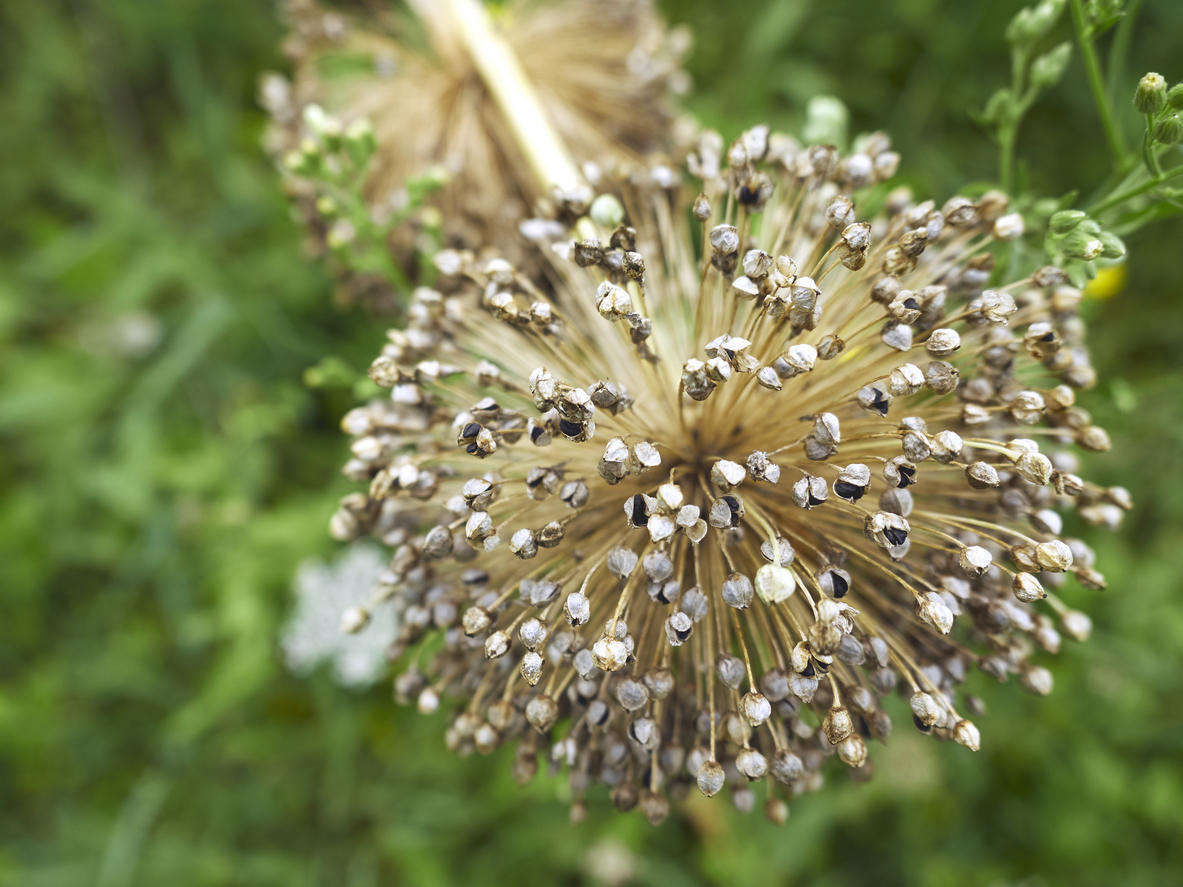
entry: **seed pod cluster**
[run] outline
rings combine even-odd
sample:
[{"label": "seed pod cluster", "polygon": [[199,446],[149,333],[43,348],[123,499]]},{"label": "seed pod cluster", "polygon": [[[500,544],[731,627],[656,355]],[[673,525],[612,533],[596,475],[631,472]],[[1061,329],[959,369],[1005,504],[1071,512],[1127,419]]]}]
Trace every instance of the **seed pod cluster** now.
[{"label": "seed pod cluster", "polygon": [[[455,710],[445,740],[457,752],[516,745],[515,774],[528,779],[543,755],[569,772],[575,803],[601,784],[623,810],[639,805],[656,822],[686,791],[727,792],[742,810],[753,807],[752,783],[767,784],[773,818],[782,819],[788,797],[820,787],[825,772],[850,768],[869,773],[872,742],[887,740],[894,712],[928,735],[977,749],[981,734],[967,716],[981,710],[959,687],[973,668],[1041,695],[1051,690],[1051,675],[1040,662],[1068,638],[1086,638],[1090,622],[1067,602],[1105,583],[1083,541],[1062,537],[1061,511],[1074,508],[1085,521],[1110,527],[1130,505],[1128,493],[1080,478],[1073,446],[1102,438],[1074,393],[1095,382],[1075,308],[1080,296],[1056,267],[993,283],[993,249],[1018,226],[997,224],[1007,209],[1005,195],[918,202],[905,189],[890,191],[882,215],[859,217],[862,190],[889,176],[899,162],[881,134],[848,157],[756,126],[727,149],[717,134],[704,133],[688,164],[698,180],[686,186],[666,168],[634,177],[614,196],[625,213],[596,214],[618,226],[548,243],[529,272],[484,253],[440,253],[441,289],[416,291],[405,328],[392,330],[371,375],[393,393],[346,416],[354,452],[344,471],[367,489],[345,497],[331,525],[339,539],[374,537],[393,551],[380,594],[405,608],[393,657],[397,697]],[[639,336],[631,315],[648,321]]]}]

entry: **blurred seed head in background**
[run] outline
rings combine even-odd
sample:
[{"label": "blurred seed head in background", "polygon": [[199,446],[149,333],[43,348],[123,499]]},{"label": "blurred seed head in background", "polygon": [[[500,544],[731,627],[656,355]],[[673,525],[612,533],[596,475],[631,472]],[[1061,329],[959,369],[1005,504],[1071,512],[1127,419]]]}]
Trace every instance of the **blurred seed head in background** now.
[{"label": "blurred seed head in background", "polygon": [[[429,252],[440,245],[485,245],[533,211],[536,201],[545,197],[506,122],[457,36],[446,4],[413,0],[409,8],[334,8],[308,0],[289,0],[285,6],[289,34],[284,46],[292,65],[290,75],[269,74],[261,82],[259,96],[274,121],[266,143],[275,156],[297,157],[308,139],[341,138],[353,127],[374,141],[373,154],[330,194],[308,180],[323,171],[289,166],[286,186],[298,200],[316,242],[343,236],[356,236],[360,224],[341,210],[356,183],[366,212],[382,228],[393,218],[386,246],[403,270],[415,267],[415,252]],[[672,97],[688,88],[687,78],[678,65],[690,42],[686,29],[667,30],[647,0],[546,3],[517,0],[497,9],[500,31],[515,52],[558,133],[577,150],[575,159],[609,168],[632,165],[672,147],[684,127],[678,125]],[[355,292],[392,304],[389,284],[376,275],[354,274],[351,284]]]}]

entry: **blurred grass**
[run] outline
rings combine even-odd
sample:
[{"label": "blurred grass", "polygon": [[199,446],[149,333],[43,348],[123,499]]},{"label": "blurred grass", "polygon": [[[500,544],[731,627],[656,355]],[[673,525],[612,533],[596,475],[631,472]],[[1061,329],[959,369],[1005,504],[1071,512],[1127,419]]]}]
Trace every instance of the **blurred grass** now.
[{"label": "blurred grass", "polygon": [[[441,748],[442,721],[394,708],[380,688],[363,696],[286,675],[275,644],[296,562],[331,549],[323,528],[343,483],[333,480],[346,443],[334,428],[349,392],[304,388],[301,373],[329,353],[362,367],[382,335],[381,321],[333,308],[325,275],[301,254],[300,236],[257,144],[263,121],[252,100],[258,72],[278,65],[279,29],[269,4],[203,0],[55,0],[0,9],[0,194],[0,466],[3,611],[0,626],[0,885],[594,883],[603,861],[625,852],[638,883],[1173,884],[1183,880],[1177,837],[1183,833],[1183,608],[1178,600],[1183,500],[1178,223],[1136,237],[1126,292],[1089,307],[1101,387],[1084,401],[1115,434],[1115,453],[1093,460],[1095,476],[1130,487],[1139,505],[1119,537],[1091,534],[1111,590],[1072,593],[1098,626],[1090,644],[1070,647],[1055,665],[1057,692],[1046,701],[984,687],[991,708],[979,756],[901,735],[877,755],[876,780],[801,800],[784,828],[729,813],[725,803],[697,804],[658,830],[595,804],[585,826],[568,827],[560,783],[542,778],[524,791],[511,784],[505,755],[456,761]],[[994,149],[968,116],[1007,75],[1001,32],[1016,3],[788,1],[752,4],[746,16],[721,3],[668,1],[668,14],[696,30],[694,111],[729,132],[756,119],[796,126],[808,96],[830,91],[850,104],[855,129],[887,128],[903,152],[906,178],[937,195],[994,175]],[[1028,182],[1056,194],[1105,174],[1101,140],[1078,66],[1032,115],[1022,144]],[[1147,1],[1126,86],[1144,69],[1172,64],[1183,6]]]}]

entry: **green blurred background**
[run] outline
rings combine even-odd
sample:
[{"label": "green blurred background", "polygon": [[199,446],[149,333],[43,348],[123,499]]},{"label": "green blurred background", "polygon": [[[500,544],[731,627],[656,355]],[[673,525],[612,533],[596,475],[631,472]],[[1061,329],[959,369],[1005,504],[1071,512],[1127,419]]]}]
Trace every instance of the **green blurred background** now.
[{"label": "green blurred background", "polygon": [[[726,801],[698,804],[657,830],[596,800],[586,824],[569,827],[560,782],[542,778],[524,790],[512,785],[506,754],[457,760],[442,749],[442,720],[395,708],[382,686],[363,694],[339,689],[326,674],[298,680],[283,669],[276,636],[291,607],[291,577],[302,558],[334,551],[324,527],[345,482],[336,473],[347,447],[335,424],[351,401],[348,390],[306,387],[303,372],[328,354],[363,368],[382,337],[382,320],[333,307],[326,273],[302,254],[300,233],[258,143],[265,121],[254,100],[258,74],[280,66],[280,27],[271,3],[239,0],[49,0],[0,6],[0,588],[0,885],[443,884],[1183,884],[1183,604],[1178,600],[1183,504],[1183,432],[1179,223],[1167,222],[1133,236],[1126,290],[1088,306],[1101,385],[1084,402],[1115,435],[1115,450],[1090,468],[1097,479],[1130,487],[1138,506],[1119,535],[1090,533],[1111,588],[1074,597],[1097,624],[1091,643],[1070,646],[1054,665],[1058,687],[1048,700],[975,682],[990,704],[979,755],[897,731],[869,787],[835,778],[825,793],[796,801],[786,827],[733,813]],[[756,120],[797,127],[809,95],[832,92],[850,105],[854,129],[887,128],[904,154],[904,178],[940,196],[995,174],[995,147],[969,117],[1010,74],[1002,31],[1018,2],[788,0],[748,5],[669,0],[667,15],[695,30],[693,110],[728,133]],[[1032,187],[1056,195],[1106,174],[1104,148],[1078,58],[1059,87],[1032,112],[1020,149]],[[1183,3],[1146,0],[1119,106],[1146,68],[1179,80]]]}]

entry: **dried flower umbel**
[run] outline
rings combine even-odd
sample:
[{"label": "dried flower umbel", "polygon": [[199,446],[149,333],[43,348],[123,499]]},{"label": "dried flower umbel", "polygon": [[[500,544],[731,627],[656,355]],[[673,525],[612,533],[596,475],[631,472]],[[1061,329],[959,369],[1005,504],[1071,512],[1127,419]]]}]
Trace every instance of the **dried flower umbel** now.
[{"label": "dried flower umbel", "polygon": [[594,201],[589,218],[618,226],[601,232],[585,217],[574,241],[539,245],[548,270],[527,276],[502,259],[457,252],[439,254],[440,290],[417,290],[406,329],[393,330],[369,374],[393,396],[350,412],[343,425],[355,438],[346,473],[369,488],[342,501],[331,528],[341,540],[371,535],[395,548],[385,595],[404,601],[395,694],[428,710],[456,706],[446,743],[460,753],[516,743],[515,774],[528,780],[542,757],[569,772],[578,814],[588,787],[603,782],[622,810],[638,805],[654,823],[691,784],[709,797],[728,786],[736,807],[754,807],[753,783],[766,783],[766,814],[783,820],[786,797],[819,786],[826,768],[869,771],[868,743],[893,729],[883,699],[897,693],[908,701],[915,729],[977,749],[979,702],[957,690],[971,668],[1045,694],[1052,684],[1040,656],[1089,633],[1089,621],[1056,591],[1069,575],[1086,588],[1105,584],[1083,542],[1061,538],[1061,510],[1072,507],[1090,524],[1114,525],[1130,502],[1124,489],[1099,487],[1080,478],[1070,445],[1104,451],[1109,441],[1074,397],[1095,382],[1076,309],[1080,294],[1054,266],[992,285],[993,248],[1020,235],[1024,226],[1001,193],[917,203],[905,189],[890,191],[874,219],[858,212],[867,188],[889,179],[899,162],[883,135],[872,135],[849,157],[756,127],[728,148],[708,132],[688,163],[702,193],[661,172]]}]

